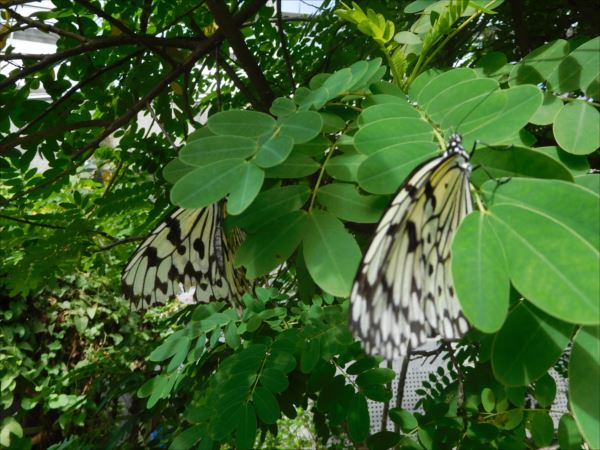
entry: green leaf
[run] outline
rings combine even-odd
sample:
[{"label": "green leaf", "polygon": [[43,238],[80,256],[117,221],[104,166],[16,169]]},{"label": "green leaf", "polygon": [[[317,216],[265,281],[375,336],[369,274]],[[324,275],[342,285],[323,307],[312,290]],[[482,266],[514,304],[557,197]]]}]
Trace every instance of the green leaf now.
[{"label": "green leaf", "polygon": [[258,417],[261,421],[267,424],[273,424],[277,422],[281,414],[279,406],[276,399],[270,391],[263,387],[259,386],[254,392],[253,401]]},{"label": "green leaf", "polygon": [[598,67],[600,66],[600,37],[596,37],[579,46],[572,51],[569,56],[562,61],[558,73],[565,78],[571,76],[577,88],[583,91],[585,95],[596,100],[600,99],[600,79]]},{"label": "green leaf", "polygon": [[513,430],[522,423],[523,417],[523,410],[519,408],[509,410],[501,414],[499,414],[494,418],[494,422],[497,427],[504,430]]},{"label": "green leaf", "polygon": [[234,321],[231,321],[227,326],[224,332],[225,343],[226,342],[228,346],[235,350],[240,346],[241,342],[236,325]]},{"label": "green leaf", "polygon": [[538,379],[535,383],[534,395],[538,403],[542,407],[549,407],[554,401],[556,394],[556,383],[554,379],[550,374],[546,373],[542,377]]},{"label": "green leaf", "polygon": [[565,165],[542,152],[529,148],[514,146],[502,149],[486,147],[476,149],[471,160],[473,166],[482,166],[484,170],[476,170],[471,177],[471,182],[476,185],[480,185],[489,178],[515,177],[559,179],[573,182],[573,177]]},{"label": "green leaf", "polygon": [[529,121],[532,123],[538,125],[548,125],[554,122],[555,118],[558,113],[562,108],[563,104],[559,97],[550,93],[546,92],[544,95],[543,102],[536,112]]},{"label": "green leaf", "polygon": [[388,389],[384,386],[379,384],[373,385],[367,385],[362,388],[362,391],[366,397],[372,400],[379,402],[388,402],[392,397],[392,391]]},{"label": "green leaf", "polygon": [[396,192],[402,183],[419,164],[440,154],[436,145],[431,142],[413,142],[415,143],[400,144],[389,147],[369,155],[365,161],[358,168],[357,178],[361,188],[368,192],[379,194],[390,194]]},{"label": "green leaf", "polygon": [[511,281],[519,292],[538,307],[557,318],[573,323],[594,324],[600,322],[600,285],[588,282],[600,274],[600,202],[598,196],[586,189],[570,183],[551,180],[515,179],[502,185],[491,182],[486,183],[482,188],[488,198],[493,199],[493,203],[489,210],[490,221],[501,240],[507,259]]},{"label": "green leaf", "polygon": [[541,152],[560,162],[570,170],[572,174],[587,174],[589,171],[589,164],[586,157],[581,155],[573,155],[564,151],[557,146],[549,146],[545,147],[539,147],[535,148],[536,151]]},{"label": "green leaf", "polygon": [[296,111],[296,107],[294,103],[291,99],[284,97],[277,97],[273,102],[271,106],[269,111],[272,115],[280,117],[284,117],[288,116],[292,114]]},{"label": "green leaf", "polygon": [[241,159],[246,158],[257,152],[257,145],[256,140],[238,136],[227,136],[210,136],[195,140],[189,143],[182,148],[179,154],[179,159],[185,164],[193,166],[204,166],[218,161],[230,159]]},{"label": "green leaf", "polygon": [[359,176],[357,176],[359,167],[367,157],[361,154],[347,154],[336,156],[330,159],[326,166],[326,173],[336,180],[343,181],[356,182]]},{"label": "green leaf", "polygon": [[420,118],[419,114],[415,108],[405,101],[401,102],[378,104],[365,108],[361,113],[358,119],[358,124],[362,127],[369,123],[392,118],[407,118],[418,119]]},{"label": "green leaf", "polygon": [[573,330],[573,326],[549,316],[526,302],[522,302],[510,312],[503,327],[497,334],[494,341],[492,351],[492,365],[495,376],[499,381],[508,386],[523,386],[531,383],[542,376],[558,359],[568,344],[570,336]]},{"label": "green leaf", "polygon": [[185,175],[196,168],[196,167],[185,164],[177,158],[175,158],[168,163],[163,169],[162,173],[166,181],[173,184]]},{"label": "green leaf", "polygon": [[454,286],[465,316],[473,326],[482,331],[488,333],[496,332],[503,324],[508,310],[510,286],[506,259],[503,249],[487,214],[475,212],[466,217],[461,223],[453,241],[451,263]]},{"label": "green leaf", "polygon": [[587,326],[580,329],[575,336],[568,370],[570,408],[581,433],[590,448],[600,448],[600,436],[598,432],[598,425],[600,421],[600,392],[597,385],[600,378],[600,326]]},{"label": "green leaf", "polygon": [[318,338],[314,338],[307,341],[305,346],[302,351],[301,355],[300,364],[300,368],[303,373],[310,373],[314,369],[318,362],[320,358],[320,341]]},{"label": "green leaf", "polygon": [[484,388],[481,393],[481,399],[482,405],[485,411],[489,413],[493,411],[496,405],[496,401],[494,393],[491,388]]},{"label": "green leaf", "polygon": [[266,172],[267,178],[302,178],[312,174],[320,168],[321,165],[308,156],[300,154],[292,154],[281,164],[270,168]]},{"label": "green leaf", "polygon": [[319,360],[315,369],[311,373],[308,379],[307,384],[308,389],[312,392],[316,392],[321,390],[329,384],[334,377],[336,370],[334,365],[330,363],[323,360]]},{"label": "green leaf", "polygon": [[319,188],[317,195],[317,200],[328,210],[342,220],[359,223],[375,223],[379,220],[389,201],[389,198],[380,196],[369,196],[361,195],[353,184],[332,183]]},{"label": "green leaf", "polygon": [[236,256],[236,265],[246,266],[248,278],[252,279],[265,274],[288,259],[297,247],[305,234],[305,228],[307,221],[307,214],[303,211],[294,211],[273,221],[261,228],[260,232],[250,236],[243,242]]},{"label": "green leaf", "polygon": [[289,385],[288,379],[284,372],[274,367],[267,367],[262,372],[260,380],[261,384],[272,392],[277,393],[285,391]]},{"label": "green leaf", "polygon": [[244,159],[221,160],[220,161],[194,169],[177,181],[171,190],[171,202],[179,206],[186,208],[203,208],[219,200],[227,195],[230,191],[231,187],[235,184],[243,170],[246,163]]},{"label": "green leaf", "polygon": [[600,147],[600,114],[595,107],[584,101],[575,100],[565,104],[555,117],[553,128],[553,132],[557,142],[564,150],[572,154],[581,155],[586,155],[591,153]]},{"label": "green leaf", "polygon": [[277,166],[287,159],[293,149],[294,143],[293,139],[290,136],[284,135],[279,132],[275,132],[262,142],[254,160],[256,165],[262,168],[267,168]]},{"label": "green leaf", "polygon": [[[567,41],[561,39],[548,43],[534,50],[526,56],[517,64],[513,68],[509,77],[509,85],[525,84],[536,85],[550,79],[554,78],[553,74],[558,70],[560,62],[568,53],[569,49],[569,45]],[[554,90],[558,90],[559,86],[554,86]]]},{"label": "green leaf", "polygon": [[385,384],[391,381],[395,378],[396,374],[392,369],[384,368],[373,368],[362,373],[357,376],[356,381],[357,384],[362,387],[370,385],[378,384],[380,385]]},{"label": "green leaf", "polygon": [[249,449],[253,448],[257,429],[256,416],[253,405],[249,403],[245,403],[242,407],[237,426],[236,445],[237,449]]},{"label": "green leaf", "polygon": [[558,427],[558,441],[561,450],[581,450],[582,439],[576,423],[573,417],[570,414],[566,413],[561,416]]},{"label": "green leaf", "polygon": [[175,332],[166,338],[162,344],[152,351],[148,357],[148,360],[156,362],[160,362],[165,360],[176,354],[180,347],[187,345],[185,341],[189,344],[189,338],[183,335],[181,331],[177,331],[179,332]]},{"label": "green leaf", "polygon": [[198,444],[199,441],[204,437],[206,433],[206,429],[205,425],[195,425],[191,427],[186,429],[175,437],[169,446],[169,450],[186,450]]},{"label": "green leaf", "polygon": [[267,360],[266,365],[267,368],[273,368],[281,371],[287,374],[293,370],[296,366],[296,361],[292,354],[284,351],[273,351]]},{"label": "green leaf", "polygon": [[530,417],[528,423],[528,427],[531,433],[534,443],[540,448],[549,446],[553,442],[554,427],[552,419],[547,411],[535,411],[530,413]]},{"label": "green leaf", "polygon": [[238,216],[228,218],[231,224],[243,228],[251,233],[255,233],[263,227],[275,220],[293,211],[300,209],[304,204],[310,195],[310,191],[308,187],[303,185],[294,185],[292,186],[276,187],[262,192],[256,197],[250,208],[246,210]]},{"label": "green leaf", "polygon": [[313,211],[309,216],[307,229],[303,241],[303,252],[307,268],[316,284],[326,292],[336,296],[344,297],[348,295],[361,257],[361,252],[353,236],[346,230],[341,222],[330,213],[323,211]]},{"label": "green leaf", "polygon": [[214,133],[218,135],[231,135],[254,138],[269,133],[275,128],[276,124],[274,119],[267,114],[253,111],[230,110],[217,113],[210,117],[207,122],[207,127]]},{"label": "green leaf", "polygon": [[420,44],[421,40],[419,36],[418,35],[408,31],[402,31],[397,33],[394,37],[395,41],[401,44]]},{"label": "green leaf", "polygon": [[264,181],[264,171],[251,162],[244,162],[239,170],[238,177],[231,187],[229,197],[227,203],[227,212],[232,215],[237,215],[244,211],[253,201],[259,193]]},{"label": "green leaf", "polygon": [[369,450],[383,450],[391,448],[395,446],[400,440],[400,434],[388,431],[380,431],[368,437],[367,443]]},{"label": "green leaf", "polygon": [[6,448],[10,448],[11,444],[11,434],[19,438],[23,437],[23,431],[22,427],[19,423],[15,418],[9,416],[4,418],[0,427],[0,445]]},{"label": "green leaf", "polygon": [[404,433],[409,433],[418,427],[418,422],[414,415],[409,411],[404,409],[398,408],[393,408],[389,410],[389,415],[392,421],[400,426],[400,428]]},{"label": "green leaf", "polygon": [[323,125],[323,121],[320,114],[314,111],[299,111],[278,121],[281,134],[292,138],[295,144],[301,144],[309,141],[318,135]]},{"label": "green leaf", "polygon": [[354,442],[363,442],[368,437],[370,428],[370,419],[367,401],[364,395],[360,393],[353,394],[353,396],[348,409],[347,421],[348,425],[348,431],[350,436]]},{"label": "green leaf", "polygon": [[396,147],[402,144],[412,144],[416,142],[431,142],[433,138],[433,131],[431,125],[419,118],[400,118],[395,117],[368,123],[357,131],[354,137],[354,144],[359,152],[366,155],[370,155],[389,147]]}]

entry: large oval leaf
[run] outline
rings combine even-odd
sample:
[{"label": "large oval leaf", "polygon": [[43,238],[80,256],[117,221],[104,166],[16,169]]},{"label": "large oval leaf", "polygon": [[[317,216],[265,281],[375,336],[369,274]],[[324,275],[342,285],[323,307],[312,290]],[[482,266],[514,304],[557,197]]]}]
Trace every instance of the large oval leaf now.
[{"label": "large oval leaf", "polygon": [[342,183],[333,183],[319,188],[317,199],[321,205],[338,217],[343,220],[359,223],[373,223],[377,222],[389,202],[389,198],[381,196],[367,195],[361,195],[358,190],[354,185]]},{"label": "large oval leaf", "polygon": [[235,215],[239,214],[245,210],[252,202],[260,191],[264,180],[264,171],[251,162],[246,161],[243,165],[236,181],[231,188],[227,204],[227,209],[228,213]]},{"label": "large oval leaf", "polygon": [[564,105],[555,118],[553,126],[553,132],[558,144],[566,151],[573,154],[584,155],[591,153],[600,146],[600,114],[596,108],[586,102],[575,100]]},{"label": "large oval leaf", "polygon": [[421,119],[413,118],[388,118],[367,124],[356,133],[354,137],[354,143],[358,151],[366,155],[370,155],[383,149],[389,147],[416,142],[431,142],[433,139],[433,131],[431,125]]},{"label": "large oval leaf", "polygon": [[530,301],[549,314],[571,323],[600,324],[600,285],[589,280],[595,280],[600,272],[600,200],[594,193],[575,184],[549,180],[515,179],[503,185],[492,182],[485,183],[482,190],[494,202],[489,210],[491,221],[501,239],[507,258],[511,281],[517,290]]},{"label": "large oval leaf", "polygon": [[554,364],[567,346],[574,326],[551,317],[526,302],[522,302],[511,311],[504,325],[495,337],[492,350],[492,365],[495,376],[499,381],[508,386],[522,386],[530,384],[548,371]]},{"label": "large oval leaf", "polygon": [[285,261],[295,250],[303,238],[307,216],[304,211],[294,211],[275,220],[261,228],[257,234],[248,236],[238,251],[236,257],[236,265],[242,265],[246,268],[248,278],[252,279],[267,273]]},{"label": "large oval leaf", "polygon": [[475,212],[466,217],[461,224],[454,238],[452,246],[452,273],[455,289],[465,315],[471,324],[483,332],[490,333],[498,331],[502,325],[508,311],[510,285],[505,255],[498,237],[486,214]]},{"label": "large oval leaf", "polygon": [[257,144],[255,140],[248,138],[237,136],[207,136],[209,137],[200,138],[190,142],[180,150],[179,158],[183,163],[194,166],[201,166],[213,163],[220,160],[233,159],[240,159],[249,157],[257,151]]},{"label": "large oval leaf", "polygon": [[227,195],[238,179],[245,163],[245,159],[230,159],[215,162],[215,163],[200,167],[191,171],[177,181],[171,191],[171,202],[185,208],[201,208],[209,205],[219,200]]},{"label": "large oval leaf", "polygon": [[264,113],[252,111],[231,110],[217,113],[210,117],[207,122],[207,127],[214,133],[218,135],[230,135],[250,137],[257,137],[269,133],[275,128],[276,124],[275,120],[270,116]]},{"label": "large oval leaf", "polygon": [[321,211],[313,211],[309,217],[308,225],[303,242],[303,252],[307,268],[315,283],[327,293],[341,297],[349,295],[351,287],[361,256],[361,252],[354,238],[344,227],[342,223],[329,212]]}]

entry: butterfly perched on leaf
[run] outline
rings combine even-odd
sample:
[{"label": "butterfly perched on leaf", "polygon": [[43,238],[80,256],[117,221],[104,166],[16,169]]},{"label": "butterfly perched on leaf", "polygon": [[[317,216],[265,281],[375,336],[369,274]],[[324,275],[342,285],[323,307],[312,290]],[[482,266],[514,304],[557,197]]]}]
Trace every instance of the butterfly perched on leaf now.
[{"label": "butterfly perched on leaf", "polygon": [[[152,305],[165,303],[169,299],[179,295],[186,297],[193,296],[194,302],[207,302],[215,300],[228,300],[235,306],[239,306],[241,297],[245,289],[245,278],[242,271],[234,268],[231,247],[223,228],[222,203],[215,203],[200,209],[178,209],[159,224],[136,250],[124,269],[122,276],[122,286],[124,295],[138,308],[146,308]],[[230,237],[236,247],[241,239],[239,230],[235,230]]]},{"label": "butterfly perched on leaf", "polygon": [[406,354],[409,349],[418,347],[430,337],[439,335],[445,339],[458,339],[468,331],[468,324],[462,313],[454,290],[450,262],[450,253],[453,236],[464,217],[472,211],[472,206],[469,182],[471,167],[468,153],[463,149],[460,135],[452,135],[444,153],[419,165],[406,179],[378,224],[372,241],[363,258],[352,287],[350,298],[350,328],[354,335],[361,340],[367,353],[381,355],[390,360]]}]

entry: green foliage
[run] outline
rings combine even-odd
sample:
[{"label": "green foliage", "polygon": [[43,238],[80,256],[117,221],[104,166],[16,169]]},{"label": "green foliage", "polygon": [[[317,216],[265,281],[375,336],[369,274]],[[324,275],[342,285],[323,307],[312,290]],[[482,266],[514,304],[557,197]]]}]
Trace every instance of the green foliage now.
[{"label": "green foliage", "polygon": [[[286,58],[271,7],[232,22],[239,25],[256,66],[251,70],[227,42],[210,9],[181,2],[146,4],[102,1],[103,16],[78,1],[33,16],[62,31],[57,42],[59,62],[30,65],[0,77],[2,108],[0,112],[2,187],[0,291],[8,300],[0,311],[2,407],[9,412],[0,426],[0,445],[26,449],[33,439],[57,448],[288,448],[339,442],[341,447],[428,449],[540,447],[558,442],[562,448],[597,447],[598,319],[599,198],[598,174],[587,174],[598,158],[598,38],[556,39],[568,33],[593,34],[596,24],[583,6],[569,7],[553,0],[525,9],[533,51],[528,54],[506,5],[496,1],[374,2],[336,6],[313,18],[283,23],[290,58]],[[419,412],[390,408],[389,417],[399,430],[371,432],[366,399],[385,403],[393,397],[386,384],[396,375],[362,352],[347,331],[347,296],[364,247],[392,194],[418,164],[438,154],[452,132],[462,133],[466,147],[474,146],[472,182],[479,211],[466,218],[453,241],[453,277],[465,314],[475,328],[461,343],[436,350],[445,363],[419,388]],[[130,253],[129,236],[144,236],[167,210],[167,182],[175,205],[198,208],[227,197],[227,227],[238,226],[248,235],[235,257],[257,287],[245,299],[242,315],[218,302],[177,311],[172,306],[147,313],[145,321],[129,310],[117,293],[119,272]],[[569,409],[555,430],[549,414],[557,389],[550,368],[569,378]],[[316,436],[308,445],[281,432],[301,412]],[[50,167],[43,174],[29,165],[38,152]],[[148,112],[160,131],[131,119]],[[40,86],[51,96],[49,102],[28,98]],[[96,170],[82,166],[93,153]],[[206,125],[196,121],[206,111]]]}]

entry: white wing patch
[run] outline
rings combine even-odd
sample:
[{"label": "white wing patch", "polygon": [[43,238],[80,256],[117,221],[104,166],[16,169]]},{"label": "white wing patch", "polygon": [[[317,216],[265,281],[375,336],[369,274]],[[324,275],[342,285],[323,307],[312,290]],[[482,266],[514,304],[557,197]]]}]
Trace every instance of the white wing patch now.
[{"label": "white wing patch", "polygon": [[222,228],[221,204],[216,203],[201,209],[178,209],[163,221],[157,227],[136,250],[123,271],[122,284],[124,294],[138,308],[145,308],[151,305],[164,303],[169,299],[185,292],[187,302],[192,293],[196,302],[204,302],[227,299],[237,306],[244,289],[243,272],[234,269],[231,252]]},{"label": "white wing patch", "polygon": [[424,343],[426,339],[437,334],[446,339],[460,339],[468,330],[468,324],[462,313],[454,291],[450,263],[450,253],[453,236],[461,221],[472,209],[469,179],[471,168],[468,155],[462,147],[460,136],[453,135],[443,155],[427,161],[415,169],[407,178],[378,224],[373,240],[364,256],[351,291],[350,329],[357,338],[361,340],[367,353],[381,355],[390,360],[406,354],[409,348],[415,348]]}]

